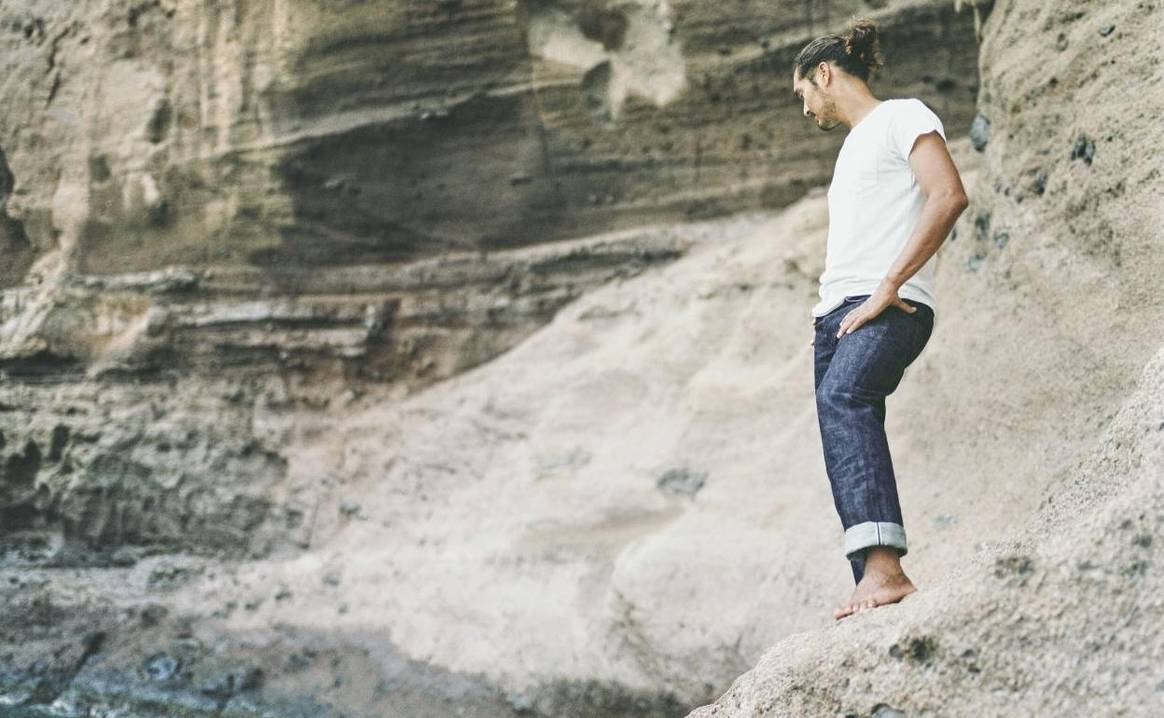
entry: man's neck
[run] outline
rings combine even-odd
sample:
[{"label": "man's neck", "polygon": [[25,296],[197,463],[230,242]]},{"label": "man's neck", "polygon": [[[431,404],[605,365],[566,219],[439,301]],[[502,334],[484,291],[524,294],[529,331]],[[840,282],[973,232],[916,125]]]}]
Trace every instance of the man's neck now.
[{"label": "man's neck", "polygon": [[854,100],[851,104],[851,109],[842,114],[842,121],[846,123],[851,130],[855,126],[866,116],[883,102],[870,95],[865,95]]}]

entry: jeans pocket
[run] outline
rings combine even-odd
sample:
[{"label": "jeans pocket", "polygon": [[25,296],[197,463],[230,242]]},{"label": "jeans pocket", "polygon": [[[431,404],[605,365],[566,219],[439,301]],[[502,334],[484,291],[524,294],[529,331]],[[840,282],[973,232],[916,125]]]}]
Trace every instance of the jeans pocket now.
[{"label": "jeans pocket", "polygon": [[915,342],[917,345],[917,353],[919,354],[928,342],[933,329],[933,312],[928,306],[923,304],[910,302],[911,306],[916,307],[915,311],[906,313],[914,330]]},{"label": "jeans pocket", "polygon": [[928,332],[932,331],[934,320],[934,314],[932,309],[927,305],[920,303],[914,303],[915,309],[910,315],[915,321],[925,329],[927,338],[928,338]]},{"label": "jeans pocket", "polygon": [[866,300],[871,295],[866,294],[862,295],[847,296],[843,298],[841,303],[821,316],[814,317],[813,324],[814,328],[818,327],[825,319],[844,309],[849,308]]}]

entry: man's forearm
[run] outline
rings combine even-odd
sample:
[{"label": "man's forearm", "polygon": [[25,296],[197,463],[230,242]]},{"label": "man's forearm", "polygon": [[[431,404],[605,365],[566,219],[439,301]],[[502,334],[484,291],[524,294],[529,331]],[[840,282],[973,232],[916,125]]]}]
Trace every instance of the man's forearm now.
[{"label": "man's forearm", "polygon": [[969,203],[964,195],[942,195],[929,197],[924,206],[913,234],[883,279],[881,283],[895,291],[917,272],[938,249],[949,233],[957,219]]}]

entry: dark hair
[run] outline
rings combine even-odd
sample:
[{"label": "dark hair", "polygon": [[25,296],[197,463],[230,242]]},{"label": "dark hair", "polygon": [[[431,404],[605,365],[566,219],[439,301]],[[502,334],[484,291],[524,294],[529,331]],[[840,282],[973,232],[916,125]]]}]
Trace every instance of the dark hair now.
[{"label": "dark hair", "polygon": [[871,74],[880,69],[883,65],[877,30],[871,19],[863,17],[854,19],[845,35],[828,35],[819,37],[808,44],[799,52],[794,61],[800,76],[814,83],[817,66],[823,61],[830,61],[845,71],[867,82]]}]

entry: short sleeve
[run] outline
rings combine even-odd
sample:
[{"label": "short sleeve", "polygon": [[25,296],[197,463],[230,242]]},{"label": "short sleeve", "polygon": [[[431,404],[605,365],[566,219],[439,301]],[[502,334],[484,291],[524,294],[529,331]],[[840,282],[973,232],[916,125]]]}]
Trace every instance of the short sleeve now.
[{"label": "short sleeve", "polygon": [[904,102],[901,107],[893,116],[891,135],[895,151],[907,162],[916,140],[919,136],[936,130],[945,142],[944,127],[939,117],[922,102],[914,97]]}]

